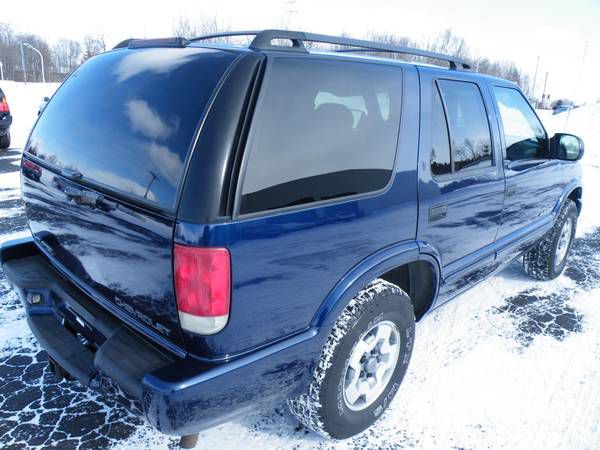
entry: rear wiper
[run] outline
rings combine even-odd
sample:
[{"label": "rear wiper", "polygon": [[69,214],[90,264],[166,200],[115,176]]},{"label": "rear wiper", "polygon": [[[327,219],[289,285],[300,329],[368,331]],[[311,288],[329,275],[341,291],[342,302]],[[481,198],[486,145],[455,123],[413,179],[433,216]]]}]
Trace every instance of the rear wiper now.
[{"label": "rear wiper", "polygon": [[83,174],[79,171],[75,169],[62,168],[55,164],[50,162],[45,159],[40,157],[28,149],[24,154],[33,161],[41,165],[42,166],[59,173],[63,177],[73,180],[78,180],[82,178]]}]

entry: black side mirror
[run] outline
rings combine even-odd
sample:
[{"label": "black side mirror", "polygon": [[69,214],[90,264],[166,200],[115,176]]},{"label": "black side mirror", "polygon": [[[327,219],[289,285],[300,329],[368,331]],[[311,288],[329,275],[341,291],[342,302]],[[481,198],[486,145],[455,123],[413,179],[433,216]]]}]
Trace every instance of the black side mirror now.
[{"label": "black side mirror", "polygon": [[578,161],[584,156],[584,144],[582,139],[574,135],[563,133],[556,133],[550,140],[551,154],[552,158],[570,161]]},{"label": "black side mirror", "polygon": [[44,96],[46,97],[43,97],[43,101],[46,102],[48,102],[50,100],[48,96]]}]

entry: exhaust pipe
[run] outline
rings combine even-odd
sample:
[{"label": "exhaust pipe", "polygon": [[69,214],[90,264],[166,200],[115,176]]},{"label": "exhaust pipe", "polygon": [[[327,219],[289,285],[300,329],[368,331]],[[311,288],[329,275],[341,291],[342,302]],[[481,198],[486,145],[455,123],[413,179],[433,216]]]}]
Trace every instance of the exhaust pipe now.
[{"label": "exhaust pipe", "polygon": [[59,382],[63,380],[63,379],[67,381],[72,381],[73,377],[61,366],[53,359],[49,357],[49,367],[50,371]]}]

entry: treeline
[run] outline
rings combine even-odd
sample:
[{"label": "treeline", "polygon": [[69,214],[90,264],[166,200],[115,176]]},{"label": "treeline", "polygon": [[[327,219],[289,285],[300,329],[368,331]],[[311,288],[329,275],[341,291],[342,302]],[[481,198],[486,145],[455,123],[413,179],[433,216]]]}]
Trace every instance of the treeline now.
[{"label": "treeline", "polygon": [[102,35],[87,35],[82,42],[70,39],[60,39],[53,45],[49,45],[45,39],[33,33],[17,33],[10,25],[0,23],[0,61],[2,65],[4,79],[19,81],[42,81],[42,75],[41,58],[36,52],[27,47],[23,47],[23,53],[21,53],[21,43],[27,43],[39,51],[43,57],[44,67],[44,77],[46,81],[55,81],[60,82],[84,61],[95,55],[105,51],[106,46]]},{"label": "treeline", "polygon": [[[470,63],[472,70],[482,73],[510,80],[518,84],[527,95],[531,94],[532,88],[529,75],[516,66],[515,62],[505,61],[495,61],[475,54],[466,43],[465,39],[455,34],[452,30],[448,29],[424,42],[390,33],[371,32],[367,34],[366,39],[389,44],[418,48],[462,58]],[[216,18],[210,19],[203,18],[197,22],[181,16],[172,28],[172,32],[175,36],[188,38],[196,36],[215,34],[220,31],[228,31],[228,27],[221,23]],[[378,55],[401,60],[416,61],[430,63],[440,63],[436,60],[395,53],[383,52]],[[309,43],[308,47],[315,48],[340,48],[337,46],[331,46]],[[224,42],[240,41],[248,44],[248,39],[226,38]],[[362,38],[348,33],[341,33],[345,37]],[[373,51],[368,54],[374,55]]]},{"label": "treeline", "polygon": [[[531,95],[531,88],[530,77],[512,62],[508,61],[495,61],[475,54],[469,47],[465,39],[455,34],[449,29],[425,42],[421,42],[407,37],[403,37],[388,33],[369,33],[367,39],[390,44],[420,48],[430,51],[458,57],[468,62],[474,71],[510,80],[518,84],[527,95]],[[436,63],[437,61],[419,57],[394,53],[388,53],[384,55],[391,58],[413,61],[419,61],[429,63]]]},{"label": "treeline", "polygon": [[[31,33],[16,33],[10,25],[0,23],[0,60],[3,65],[5,79],[20,81],[41,81],[41,62],[38,54],[27,48],[24,49],[25,71],[23,73],[20,44],[26,41],[41,52],[44,58],[45,81],[62,81],[72,71],[87,59],[107,49],[102,35],[89,35],[81,42],[70,39],[61,39],[51,46],[41,37]],[[467,60],[475,71],[511,80],[519,85],[526,94],[531,94],[530,77],[512,62],[506,61],[496,61],[474,54],[463,38],[457,35],[450,29],[423,42],[390,33],[370,32],[366,37],[367,39],[390,44],[421,48],[431,51],[455,56]],[[197,21],[192,21],[185,17],[180,17],[174,24],[171,31],[173,35],[189,38],[228,30],[227,26],[221,23],[215,18],[203,18]],[[382,52],[383,56],[410,61],[437,62],[429,59],[395,53]],[[310,47],[323,47],[319,43]],[[356,37],[346,33],[346,37]],[[231,38],[225,40],[231,42]]]}]

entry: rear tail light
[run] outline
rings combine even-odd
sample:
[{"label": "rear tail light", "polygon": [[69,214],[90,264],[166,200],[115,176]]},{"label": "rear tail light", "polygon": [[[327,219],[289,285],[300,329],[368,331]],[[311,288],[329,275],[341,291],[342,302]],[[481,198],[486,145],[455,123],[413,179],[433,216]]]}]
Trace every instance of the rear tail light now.
[{"label": "rear tail light", "polygon": [[24,158],[23,157],[22,164],[23,168],[29,169],[32,170],[37,170],[41,168],[36,164]]},{"label": "rear tail light", "polygon": [[175,287],[180,323],[183,329],[198,334],[213,334],[223,329],[228,321],[230,306],[231,276],[230,257],[229,251],[224,248],[203,248],[186,246],[174,244],[174,269]]},{"label": "rear tail light", "polygon": [[6,97],[3,96],[1,97],[0,98],[0,113],[6,113],[10,112],[9,106],[7,100],[6,101]]}]

